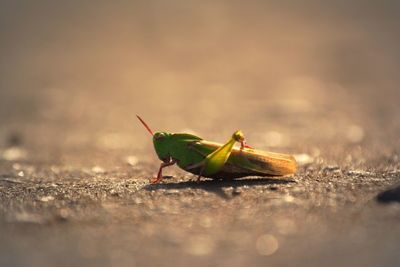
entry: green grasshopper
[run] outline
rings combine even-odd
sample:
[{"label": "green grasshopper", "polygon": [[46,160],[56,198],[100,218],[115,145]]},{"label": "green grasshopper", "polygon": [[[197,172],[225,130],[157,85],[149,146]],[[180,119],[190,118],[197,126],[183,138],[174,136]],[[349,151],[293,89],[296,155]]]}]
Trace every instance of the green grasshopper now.
[{"label": "green grasshopper", "polygon": [[[137,117],[152,136],[154,147],[158,157],[162,161],[157,176],[150,182],[158,183],[163,179],[162,172],[163,168],[176,164],[182,169],[198,176],[197,181],[200,181],[201,177],[207,177],[215,179],[230,179],[251,176],[283,176],[295,173],[297,166],[296,162],[293,156],[285,154],[268,152],[254,149],[247,145],[243,133],[239,130],[234,132],[230,139],[224,144],[206,141],[199,137],[191,134],[183,133],[153,132],[147,124],[138,116]],[[240,148],[234,148],[236,142],[241,144]]]}]

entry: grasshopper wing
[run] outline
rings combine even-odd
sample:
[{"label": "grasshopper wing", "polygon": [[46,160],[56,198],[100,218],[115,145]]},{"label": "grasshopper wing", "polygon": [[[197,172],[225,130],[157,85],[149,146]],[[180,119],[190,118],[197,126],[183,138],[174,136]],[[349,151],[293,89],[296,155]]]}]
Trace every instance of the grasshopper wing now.
[{"label": "grasshopper wing", "polygon": [[[283,176],[295,173],[297,166],[296,162],[293,156],[285,154],[269,152],[255,149],[244,148],[244,149],[233,148],[232,152],[227,163],[222,170],[224,174],[231,173],[233,177],[240,177],[253,175],[266,176]],[[197,150],[204,155],[208,154],[219,148],[222,144],[203,140],[199,140],[193,145]]]}]

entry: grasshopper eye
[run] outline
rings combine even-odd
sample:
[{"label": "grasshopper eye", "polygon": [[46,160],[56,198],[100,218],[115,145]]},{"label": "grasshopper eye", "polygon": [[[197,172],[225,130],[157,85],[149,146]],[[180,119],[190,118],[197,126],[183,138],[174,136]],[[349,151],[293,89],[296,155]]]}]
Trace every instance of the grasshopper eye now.
[{"label": "grasshopper eye", "polygon": [[166,134],[161,132],[162,133],[156,133],[154,136],[155,139],[158,140],[163,140],[165,138]]}]

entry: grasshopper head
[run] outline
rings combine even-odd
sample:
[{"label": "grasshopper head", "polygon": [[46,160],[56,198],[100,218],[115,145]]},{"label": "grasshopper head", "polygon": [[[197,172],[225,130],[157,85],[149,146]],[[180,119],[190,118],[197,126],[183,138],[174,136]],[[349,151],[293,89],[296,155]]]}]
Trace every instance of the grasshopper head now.
[{"label": "grasshopper head", "polygon": [[160,160],[167,162],[170,160],[169,149],[170,145],[170,138],[171,134],[166,132],[156,132],[153,136],[153,142],[155,150]]},{"label": "grasshopper head", "polygon": [[240,142],[244,141],[244,137],[243,133],[239,130],[235,132],[234,133],[232,136],[232,137],[235,141]]},{"label": "grasshopper head", "polygon": [[153,141],[154,147],[158,156],[161,160],[165,162],[169,162],[170,160],[169,150],[170,144],[170,138],[171,134],[166,132],[158,132],[154,133],[146,123],[140,116],[136,115],[139,120],[147,130],[153,137]]}]

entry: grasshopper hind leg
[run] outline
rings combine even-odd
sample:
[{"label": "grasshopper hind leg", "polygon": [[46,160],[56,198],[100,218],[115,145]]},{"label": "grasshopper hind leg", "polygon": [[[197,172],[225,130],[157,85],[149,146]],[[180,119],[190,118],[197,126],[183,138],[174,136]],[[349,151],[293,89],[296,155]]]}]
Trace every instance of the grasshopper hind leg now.
[{"label": "grasshopper hind leg", "polygon": [[226,164],[229,157],[232,151],[233,147],[236,142],[240,142],[242,148],[240,149],[249,148],[245,141],[243,133],[239,130],[234,132],[231,138],[224,144],[215,150],[211,153],[207,155],[202,155],[204,154],[193,146],[190,147],[206,158],[202,161],[191,166],[188,166],[188,170],[201,167],[197,180],[199,182],[204,173],[208,177],[212,175],[220,172]]}]

